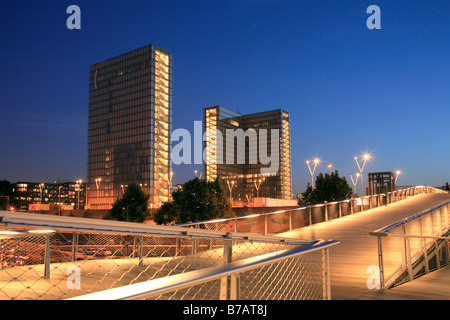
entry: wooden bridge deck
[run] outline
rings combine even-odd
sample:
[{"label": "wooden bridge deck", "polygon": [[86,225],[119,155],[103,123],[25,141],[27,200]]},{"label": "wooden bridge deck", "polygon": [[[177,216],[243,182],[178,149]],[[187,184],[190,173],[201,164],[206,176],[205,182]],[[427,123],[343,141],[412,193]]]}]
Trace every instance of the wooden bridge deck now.
[{"label": "wooden bridge deck", "polygon": [[283,233],[284,236],[306,239],[334,239],[339,240],[340,244],[330,249],[331,296],[333,300],[404,299],[450,299],[450,292],[448,288],[450,278],[440,279],[450,274],[450,269],[447,267],[390,290],[384,291],[369,289],[366,282],[372,273],[368,273],[368,268],[373,265],[378,266],[377,238],[368,234],[369,233],[405,218],[429,209],[450,199],[450,194],[425,194],[412,197],[402,201],[385,206],[365,211],[357,214]]}]

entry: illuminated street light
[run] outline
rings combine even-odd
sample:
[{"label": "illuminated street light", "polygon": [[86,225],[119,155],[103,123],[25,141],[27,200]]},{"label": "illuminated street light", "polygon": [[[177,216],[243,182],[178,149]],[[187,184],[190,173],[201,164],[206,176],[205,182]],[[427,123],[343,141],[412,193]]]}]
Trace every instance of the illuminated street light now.
[{"label": "illuminated street light", "polygon": [[328,175],[330,175],[330,170],[332,166],[332,164],[328,164]]},{"label": "illuminated street light", "polygon": [[358,157],[354,157],[355,160],[360,171],[361,177],[361,197],[364,196],[363,181],[363,171],[365,167],[367,160],[369,160],[371,158],[370,154],[367,154],[367,153],[362,156],[363,161],[363,165],[361,167],[358,161]]},{"label": "illuminated street light", "polygon": [[97,207],[99,210],[100,205],[99,200],[99,189],[102,179],[100,178],[96,178],[98,179],[95,179],[97,191]]},{"label": "illuminated street light", "polygon": [[83,181],[80,179],[76,181],[76,185],[78,193],[78,201],[77,199],[78,204],[77,207],[78,205],[78,210],[80,210],[80,191],[81,185]]},{"label": "illuminated street light", "polygon": [[171,200],[172,192],[171,193],[172,189],[172,181],[174,172],[172,171],[171,170],[169,177],[169,195],[168,199],[170,203]]},{"label": "illuminated street light", "polygon": [[401,172],[402,171],[398,170],[396,172],[395,184],[397,184],[397,182],[398,178],[401,173]]},{"label": "illuminated street light", "polygon": [[230,200],[232,205],[232,190],[235,184],[235,181],[231,181],[231,184],[230,183],[229,179],[228,181],[227,179],[227,183],[230,193]]},{"label": "illuminated street light", "polygon": [[254,182],[257,192],[257,199],[259,196],[259,189],[262,182],[262,181],[260,178],[259,180],[255,180]]},{"label": "illuminated street light", "polygon": [[43,201],[43,193],[44,183],[42,183],[39,185],[41,197],[41,205]]},{"label": "illuminated street light", "polygon": [[320,159],[316,158],[313,160],[314,164],[314,168],[312,171],[310,165],[310,160],[306,161],[306,165],[307,164],[312,177],[312,190],[314,190],[314,174],[317,166],[320,162]]}]

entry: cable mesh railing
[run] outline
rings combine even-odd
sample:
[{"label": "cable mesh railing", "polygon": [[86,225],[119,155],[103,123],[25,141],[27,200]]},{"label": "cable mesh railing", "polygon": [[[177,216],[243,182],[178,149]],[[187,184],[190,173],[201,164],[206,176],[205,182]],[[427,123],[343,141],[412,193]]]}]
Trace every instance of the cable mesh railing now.
[{"label": "cable mesh railing", "polygon": [[[314,245],[317,241],[294,239],[253,234],[215,231],[99,220],[21,213],[0,212],[0,300],[52,300],[69,299],[150,281],[163,281],[172,277],[217,268],[228,264],[250,260],[262,256],[275,254],[294,248],[307,248]],[[297,257],[285,261],[243,272],[240,278],[240,298],[247,299],[263,298],[268,299],[287,298],[322,299],[327,296],[322,289],[326,277],[316,277],[317,270],[323,270],[325,265],[321,256],[313,260],[314,252],[307,257]],[[230,299],[232,285],[222,278],[156,296],[151,299]],[[268,292],[266,287],[260,289],[258,285],[269,286],[273,287]],[[296,270],[285,269],[292,267]]]},{"label": "cable mesh railing", "polygon": [[430,187],[419,186],[396,190],[390,193],[373,195],[357,198],[296,208],[292,208],[257,214],[249,214],[230,218],[179,224],[180,227],[191,227],[210,230],[239,232],[263,234],[267,235],[280,233],[307,226],[336,219],[375,208],[391,204],[419,194],[442,192],[442,190]]},{"label": "cable mesh railing", "polygon": [[450,200],[435,207],[410,217],[371,233],[372,235],[377,237],[380,274],[380,289],[388,289],[414,279],[449,264]]}]

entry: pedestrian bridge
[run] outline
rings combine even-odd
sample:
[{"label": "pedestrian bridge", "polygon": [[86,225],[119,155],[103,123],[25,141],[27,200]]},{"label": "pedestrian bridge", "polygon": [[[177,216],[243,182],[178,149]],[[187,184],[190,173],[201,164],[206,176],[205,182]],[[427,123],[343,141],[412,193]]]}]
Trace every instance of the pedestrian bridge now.
[{"label": "pedestrian bridge", "polygon": [[[177,299],[238,299],[281,300],[296,299],[335,299],[346,300],[367,299],[450,298],[445,292],[437,287],[435,278],[446,272],[446,265],[449,259],[447,233],[450,195],[437,189],[422,187],[415,187],[387,194],[276,212],[174,226],[162,226],[23,213],[0,212],[0,242],[1,246],[0,299]],[[424,284],[429,278],[434,285],[427,291]],[[420,284],[420,289],[414,289],[415,283]]]}]

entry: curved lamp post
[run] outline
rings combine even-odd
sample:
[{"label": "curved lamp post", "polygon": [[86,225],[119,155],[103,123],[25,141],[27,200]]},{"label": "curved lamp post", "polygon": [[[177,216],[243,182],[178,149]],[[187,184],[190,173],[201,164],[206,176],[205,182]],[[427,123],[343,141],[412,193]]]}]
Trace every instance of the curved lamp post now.
[{"label": "curved lamp post", "polygon": [[367,160],[369,160],[371,156],[367,153],[362,156],[363,164],[361,167],[358,161],[358,157],[354,157],[355,160],[360,171],[361,179],[361,197],[365,196],[364,195],[363,186],[363,171],[365,167]]},{"label": "curved lamp post", "polygon": [[312,179],[312,190],[314,190],[314,174],[318,164],[320,163],[320,159],[316,158],[313,160],[314,164],[314,169],[311,169],[310,164],[310,160],[306,161],[306,163],[309,169]]}]

